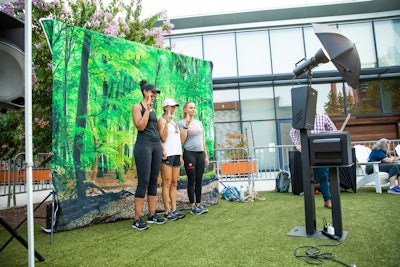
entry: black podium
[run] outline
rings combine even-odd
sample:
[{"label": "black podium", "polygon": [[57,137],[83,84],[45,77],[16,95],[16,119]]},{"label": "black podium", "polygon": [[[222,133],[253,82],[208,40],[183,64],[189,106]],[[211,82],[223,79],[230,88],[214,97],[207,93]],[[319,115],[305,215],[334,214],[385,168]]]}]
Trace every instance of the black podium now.
[{"label": "black podium", "polygon": [[[292,194],[299,195],[303,193],[303,181],[301,159],[301,153],[298,151],[288,151],[289,162],[289,166],[290,174],[292,189]],[[355,193],[357,192],[356,183],[356,165],[354,164],[347,167],[339,167],[339,177],[341,190],[346,190],[351,189]],[[352,154],[353,162],[356,162],[355,152],[355,148],[351,148]]]}]

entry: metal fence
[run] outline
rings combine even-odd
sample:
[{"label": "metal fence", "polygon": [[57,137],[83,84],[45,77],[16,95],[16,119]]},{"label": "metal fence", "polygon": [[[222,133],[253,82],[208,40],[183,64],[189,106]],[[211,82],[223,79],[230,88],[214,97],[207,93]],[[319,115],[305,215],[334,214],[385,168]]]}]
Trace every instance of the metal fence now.
[{"label": "metal fence", "polygon": [[260,181],[275,180],[277,175],[280,170],[289,170],[289,152],[296,148],[292,145],[278,145],[274,146],[255,147],[251,149],[241,148],[233,148],[215,149],[215,161],[214,165],[216,176],[220,182],[240,182],[247,181],[250,186],[254,189],[254,183]]},{"label": "metal fence", "polygon": [[[7,207],[16,206],[16,195],[27,192],[26,174],[25,153],[19,153],[14,157],[5,161],[2,161],[0,165],[0,196],[7,196]],[[34,164],[32,168],[32,191],[48,190],[52,188],[52,180],[50,168],[50,159],[48,153],[40,153],[34,156]]]},{"label": "metal fence", "polygon": [[[230,181],[234,182],[239,181],[247,181],[251,183],[255,181],[270,180],[275,180],[278,172],[281,170],[289,171],[289,151],[295,151],[295,145],[276,145],[272,146],[261,146],[248,149],[244,148],[233,148],[215,149],[215,164],[214,166],[217,178],[221,181]],[[372,140],[370,141],[363,141],[351,142],[352,146],[359,144],[372,148],[378,140]],[[394,148],[400,144],[400,139],[390,140],[389,154],[395,155]]]},{"label": "metal fence", "polygon": [[[254,188],[254,182],[260,181],[275,180],[277,173],[281,170],[289,171],[289,151],[295,150],[294,145],[276,145],[272,146],[263,146],[251,148],[233,148],[215,149],[215,156],[214,168],[217,178],[221,181],[246,182]],[[16,194],[27,193],[25,157],[25,153],[20,153],[13,158],[5,161],[0,161],[0,197],[7,196],[7,207],[16,206]],[[33,191],[48,190],[52,189],[52,185],[49,154],[45,153],[41,153],[34,156],[34,165],[32,169],[32,173]],[[352,146],[359,144],[371,147],[379,140],[371,140],[367,141],[351,142]],[[390,154],[395,155],[394,148],[400,144],[400,139],[390,140]]]}]

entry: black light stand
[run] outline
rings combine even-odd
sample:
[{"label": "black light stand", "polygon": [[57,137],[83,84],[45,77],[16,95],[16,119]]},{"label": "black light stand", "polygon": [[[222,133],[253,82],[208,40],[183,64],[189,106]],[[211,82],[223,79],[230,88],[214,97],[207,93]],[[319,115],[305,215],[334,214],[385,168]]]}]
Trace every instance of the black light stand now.
[{"label": "black light stand", "polygon": [[314,185],[311,179],[310,152],[309,149],[309,130],[314,129],[314,123],[316,110],[317,96],[318,96],[317,91],[311,88],[312,73],[310,68],[308,71],[309,79],[309,84],[310,85],[296,88],[292,88],[291,92],[292,102],[292,127],[299,130],[300,134],[301,150],[301,155],[302,173],[305,215],[306,226],[304,234],[304,228],[295,227],[288,235],[312,236],[316,231],[315,200],[314,196],[315,192]]},{"label": "black light stand", "polygon": [[335,230],[335,237],[339,240],[344,240],[348,234],[342,230],[342,221],[340,197],[340,186],[339,167],[348,167],[353,164],[351,153],[350,137],[348,133],[344,132],[329,132],[325,134],[316,134],[310,136],[308,131],[314,129],[314,123],[316,111],[317,92],[309,86],[292,88],[292,106],[293,128],[300,130],[302,172],[304,199],[305,217],[306,227],[295,226],[287,235],[328,239],[329,237],[323,234],[322,230],[316,228],[315,199],[315,193],[314,184],[311,178],[311,168],[324,167],[329,168],[329,176],[332,206],[332,216],[333,226]]}]

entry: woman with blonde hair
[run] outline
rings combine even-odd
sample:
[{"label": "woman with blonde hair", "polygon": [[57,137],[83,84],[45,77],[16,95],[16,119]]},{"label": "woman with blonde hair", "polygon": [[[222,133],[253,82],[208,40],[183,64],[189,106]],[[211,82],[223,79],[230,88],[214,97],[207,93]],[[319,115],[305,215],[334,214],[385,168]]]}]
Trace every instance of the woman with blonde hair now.
[{"label": "woman with blonde hair", "polygon": [[176,108],[180,105],[170,98],[166,98],[163,103],[164,114],[158,119],[158,128],[160,135],[160,139],[162,143],[162,162],[161,166],[162,186],[162,197],[165,211],[164,212],[164,217],[168,220],[174,221],[174,220],[183,218],[186,216],[179,211],[178,211],[176,206],[177,196],[177,184],[181,165],[183,165],[182,150],[180,135],[180,131],[176,122],[173,118]]},{"label": "woman with blonde hair", "polygon": [[205,168],[209,163],[204,137],[204,129],[201,121],[193,118],[196,112],[196,105],[192,102],[188,102],[183,106],[184,118],[178,122],[179,129],[181,130],[181,139],[184,149],[183,153],[184,165],[188,179],[187,191],[191,210],[191,214],[199,215],[209,211],[201,204],[202,184],[202,179]]},{"label": "woman with blonde hair", "polygon": [[[394,162],[400,159],[399,158],[388,155],[389,147],[390,143],[388,139],[382,138],[375,144],[369,156],[368,160],[369,162],[380,161],[379,166],[379,171],[389,173],[389,181],[390,185],[387,191],[389,193],[396,194],[400,194],[400,164]],[[367,173],[369,174],[373,172],[373,168],[370,164],[366,168]],[[396,179],[397,181],[397,187],[396,184]]]}]

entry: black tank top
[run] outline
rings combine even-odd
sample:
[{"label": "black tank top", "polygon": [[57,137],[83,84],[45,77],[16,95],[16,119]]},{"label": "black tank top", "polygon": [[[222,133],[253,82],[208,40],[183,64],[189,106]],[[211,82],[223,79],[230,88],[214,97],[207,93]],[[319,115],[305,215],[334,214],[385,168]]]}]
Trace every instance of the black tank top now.
[{"label": "black tank top", "polygon": [[[146,128],[142,131],[138,131],[137,140],[137,141],[144,142],[160,142],[160,138],[157,126],[157,118],[156,114],[153,110],[149,115],[149,119]],[[142,107],[142,112],[141,110],[142,115],[142,117],[146,110],[143,105],[144,104],[140,103]]]}]

